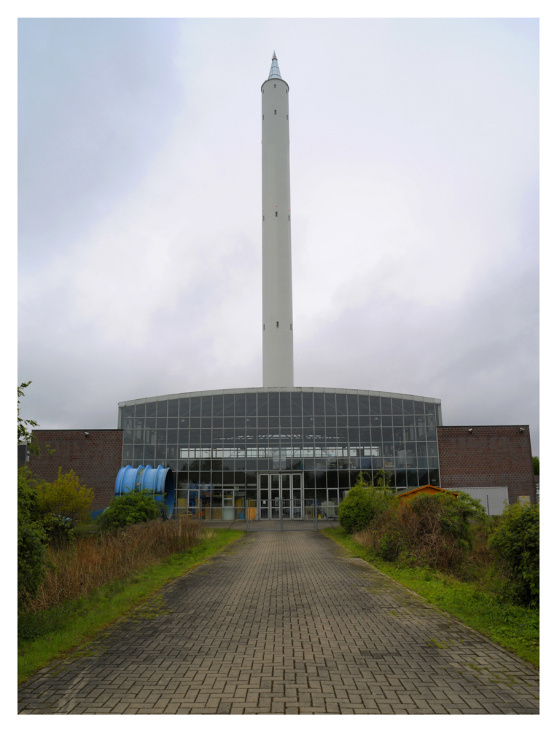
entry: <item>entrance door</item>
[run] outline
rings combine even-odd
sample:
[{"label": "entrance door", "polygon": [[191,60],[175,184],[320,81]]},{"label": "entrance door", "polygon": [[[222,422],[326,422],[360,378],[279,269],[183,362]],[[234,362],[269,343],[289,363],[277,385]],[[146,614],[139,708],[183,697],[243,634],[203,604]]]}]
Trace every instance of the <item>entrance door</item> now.
[{"label": "entrance door", "polygon": [[295,474],[287,473],[259,474],[258,495],[258,518],[263,519],[280,519],[282,514],[282,519],[302,519],[303,496],[302,477],[300,473]]}]

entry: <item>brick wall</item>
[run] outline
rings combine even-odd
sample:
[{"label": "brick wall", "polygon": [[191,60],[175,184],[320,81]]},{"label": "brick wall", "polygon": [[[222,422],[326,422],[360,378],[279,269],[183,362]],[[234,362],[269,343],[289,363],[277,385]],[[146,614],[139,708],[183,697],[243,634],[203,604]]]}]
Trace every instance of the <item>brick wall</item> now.
[{"label": "brick wall", "polygon": [[[114,494],[115,479],[122,464],[122,453],[123,431],[115,429],[105,430],[82,430],[33,430],[33,435],[37,437],[41,453],[40,457],[30,456],[30,469],[34,473],[50,483],[57,478],[59,466],[65,474],[72,469],[86,486],[92,489],[95,495],[91,511],[106,508]],[[47,446],[55,450],[51,455],[48,451]],[[84,432],[88,432],[87,438]]]},{"label": "brick wall", "polygon": [[530,496],[532,504],[536,502],[535,482],[533,468],[529,430],[528,426],[472,426],[445,426],[437,428],[439,451],[440,477],[441,487],[448,489],[456,489],[470,487],[485,487],[508,486],[509,502],[514,503],[519,496]]}]

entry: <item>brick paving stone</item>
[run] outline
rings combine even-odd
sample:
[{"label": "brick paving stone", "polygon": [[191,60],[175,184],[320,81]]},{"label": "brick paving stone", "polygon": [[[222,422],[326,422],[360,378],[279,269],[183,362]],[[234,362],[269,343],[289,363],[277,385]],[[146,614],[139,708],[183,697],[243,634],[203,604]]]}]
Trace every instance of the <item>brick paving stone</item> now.
[{"label": "brick paving stone", "polygon": [[165,587],[157,596],[106,631],[91,645],[92,655],[80,656],[78,651],[44,669],[19,687],[20,714],[509,714],[539,714],[537,669],[427,604],[367,564],[352,558],[319,532],[298,532],[249,534],[220,555]]}]

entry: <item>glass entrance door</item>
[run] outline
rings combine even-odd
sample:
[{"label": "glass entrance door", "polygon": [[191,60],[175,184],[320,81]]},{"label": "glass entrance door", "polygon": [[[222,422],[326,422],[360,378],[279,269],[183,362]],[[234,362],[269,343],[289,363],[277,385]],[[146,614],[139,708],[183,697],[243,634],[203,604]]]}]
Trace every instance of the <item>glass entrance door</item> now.
[{"label": "glass entrance door", "polygon": [[283,519],[302,519],[303,496],[302,473],[271,473],[269,474],[260,474],[258,484],[258,518],[265,519],[281,519],[281,508]]}]

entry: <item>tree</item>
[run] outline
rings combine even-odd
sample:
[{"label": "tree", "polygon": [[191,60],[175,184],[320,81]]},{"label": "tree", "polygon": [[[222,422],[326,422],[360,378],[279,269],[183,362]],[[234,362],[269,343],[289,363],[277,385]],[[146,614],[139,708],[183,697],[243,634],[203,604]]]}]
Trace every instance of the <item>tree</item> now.
[{"label": "tree", "polygon": [[530,605],[537,605],[539,601],[539,505],[523,504],[517,502],[507,507],[489,540],[489,545],[505,568],[509,577],[505,592],[513,600],[521,604]]},{"label": "tree", "polygon": [[20,417],[20,398],[25,395],[24,390],[33,382],[29,381],[30,382],[22,382],[18,387],[17,393],[18,397],[17,405],[17,422],[18,444],[23,443],[27,444],[30,452],[38,456],[40,452],[38,443],[36,438],[28,428],[37,427],[38,423],[33,420],[25,420]]},{"label": "tree", "polygon": [[534,474],[535,476],[539,476],[539,457],[537,456],[533,456],[532,461],[533,459],[533,464]]},{"label": "tree", "polygon": [[32,475],[27,467],[22,467],[18,472],[18,605],[25,605],[28,600],[35,597],[43,579],[46,569],[46,551],[47,537],[40,520],[40,514],[36,489]]},{"label": "tree", "polygon": [[94,495],[93,491],[80,482],[78,477],[72,469],[64,475],[60,467],[57,478],[53,483],[43,482],[38,482],[36,487],[38,509],[41,515],[43,526],[50,541],[66,541],[73,538],[73,529],[76,524],[87,522]]},{"label": "tree", "polygon": [[42,515],[52,514],[63,517],[72,524],[85,523],[88,519],[90,509],[94,494],[92,490],[81,483],[77,475],[71,470],[64,475],[59,467],[57,479],[53,483],[42,482],[37,485],[38,503],[39,509]]}]

